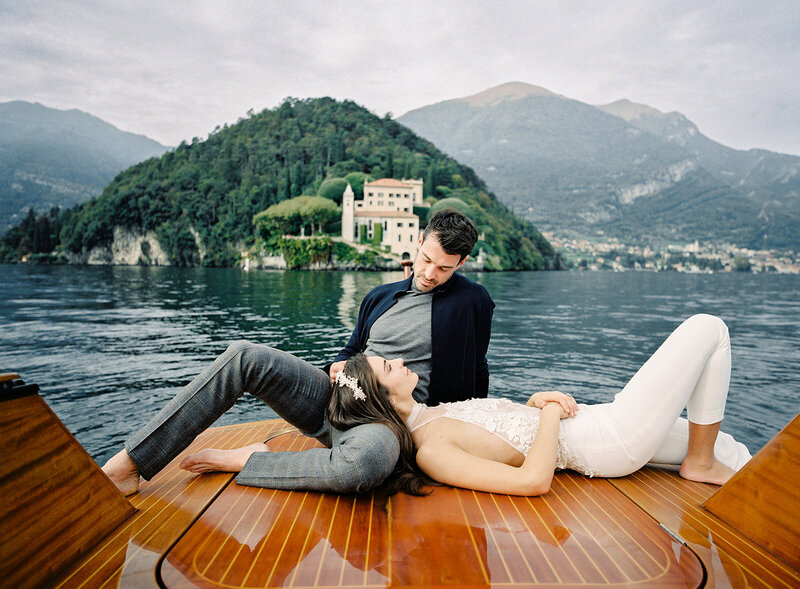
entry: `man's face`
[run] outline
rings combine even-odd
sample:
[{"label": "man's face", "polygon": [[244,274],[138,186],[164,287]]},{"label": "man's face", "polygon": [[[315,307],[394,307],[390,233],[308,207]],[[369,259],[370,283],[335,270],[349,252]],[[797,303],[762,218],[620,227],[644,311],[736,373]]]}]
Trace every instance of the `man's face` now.
[{"label": "man's face", "polygon": [[429,292],[437,286],[446,282],[467,259],[460,260],[458,254],[447,254],[442,248],[435,234],[431,234],[423,242],[423,236],[420,237],[419,248],[413,267],[416,286],[422,292]]}]

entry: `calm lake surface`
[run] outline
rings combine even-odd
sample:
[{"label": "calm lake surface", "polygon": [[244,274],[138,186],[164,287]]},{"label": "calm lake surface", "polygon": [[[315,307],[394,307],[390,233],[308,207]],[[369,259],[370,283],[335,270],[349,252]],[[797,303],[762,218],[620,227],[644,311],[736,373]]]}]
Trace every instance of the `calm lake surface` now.
[{"label": "calm lake surface", "polygon": [[[376,284],[401,279],[401,273],[313,272],[283,271],[246,273],[238,270],[122,267],[45,267],[0,265],[0,372],[19,372],[26,381],[40,384],[42,396],[100,464],[120,447],[127,435],[145,421],[233,340],[244,339],[277,347],[322,366],[345,344],[355,322],[361,298]],[[800,275],[786,275],[570,272],[467,274],[488,289],[497,305],[489,354],[491,377],[490,394],[523,401],[535,390],[560,389],[585,402],[608,402],[671,331],[687,316],[701,312],[719,315],[728,323],[732,339],[733,373],[724,428],[756,452],[800,410]],[[276,415],[262,402],[246,395],[216,425],[272,418]]]}]

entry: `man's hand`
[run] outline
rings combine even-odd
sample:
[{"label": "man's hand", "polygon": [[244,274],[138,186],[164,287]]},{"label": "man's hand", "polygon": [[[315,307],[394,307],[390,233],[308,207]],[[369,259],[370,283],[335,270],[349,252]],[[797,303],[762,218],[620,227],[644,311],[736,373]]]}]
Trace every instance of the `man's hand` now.
[{"label": "man's hand", "polygon": [[345,360],[332,363],[330,367],[329,374],[330,378],[332,383],[333,382],[337,374],[342,371],[346,363],[346,359]]},{"label": "man's hand", "polygon": [[577,414],[578,408],[577,404],[571,395],[566,394],[559,391],[541,391],[533,394],[525,405],[536,407],[541,409],[548,403],[558,403],[562,410],[561,418],[569,417],[573,417]]}]

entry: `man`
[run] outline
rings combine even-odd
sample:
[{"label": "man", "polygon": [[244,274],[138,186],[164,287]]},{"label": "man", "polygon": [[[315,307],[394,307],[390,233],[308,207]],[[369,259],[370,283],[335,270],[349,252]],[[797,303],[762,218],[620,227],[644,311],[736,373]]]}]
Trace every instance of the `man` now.
[{"label": "man", "polygon": [[181,467],[194,472],[221,471],[238,472],[236,483],[271,488],[350,492],[366,491],[380,484],[393,470],[399,455],[398,439],[382,424],[365,424],[341,433],[328,424],[326,412],[331,382],[349,357],[359,352],[391,358],[402,357],[421,380],[414,393],[417,400],[431,404],[488,395],[488,365],[486,359],[494,304],[485,289],[455,272],[463,265],[479,237],[472,221],[454,210],[442,210],[431,218],[420,240],[411,278],[374,288],[362,302],[357,323],[348,343],[325,372],[281,350],[244,342],[235,342],[146,425],[130,437],[122,450],[102,468],[125,495],[138,491],[139,476],[149,479],[160,471],[235,402],[246,391],[266,401],[280,416],[307,435],[317,438],[327,447],[298,452],[273,452],[263,443],[232,450],[204,450],[183,460]]}]

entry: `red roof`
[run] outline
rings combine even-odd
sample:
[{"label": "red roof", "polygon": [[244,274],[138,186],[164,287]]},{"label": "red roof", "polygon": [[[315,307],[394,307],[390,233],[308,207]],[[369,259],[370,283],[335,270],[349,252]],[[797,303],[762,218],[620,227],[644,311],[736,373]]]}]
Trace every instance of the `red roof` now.
[{"label": "red roof", "polygon": [[412,186],[401,181],[396,179],[390,178],[384,178],[371,182],[365,183],[365,186],[381,186],[385,187],[408,188],[412,188]]}]

